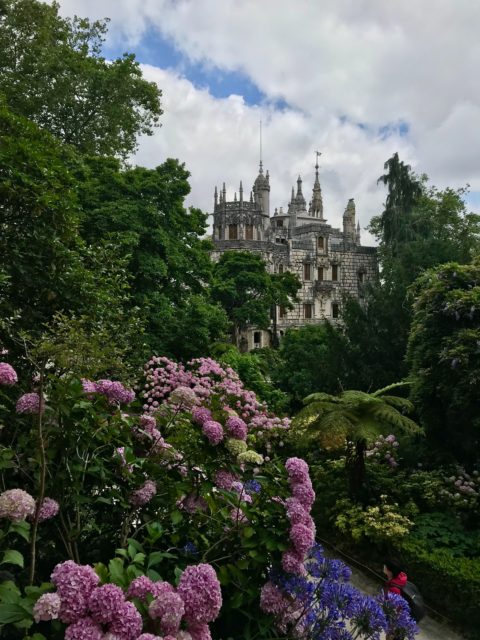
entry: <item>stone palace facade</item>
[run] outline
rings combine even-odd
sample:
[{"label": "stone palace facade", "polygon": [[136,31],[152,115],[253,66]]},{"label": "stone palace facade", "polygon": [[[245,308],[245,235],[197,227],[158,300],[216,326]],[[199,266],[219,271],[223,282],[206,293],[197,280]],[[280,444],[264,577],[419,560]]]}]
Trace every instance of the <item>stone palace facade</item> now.
[{"label": "stone palace facade", "polygon": [[[233,200],[228,201],[224,182],[220,193],[215,187],[213,221],[213,240],[215,247],[212,258],[217,259],[222,252],[229,250],[246,250],[261,254],[270,272],[281,273],[288,270],[297,274],[302,285],[298,295],[300,300],[290,312],[278,306],[276,310],[277,330],[280,339],[287,329],[326,321],[338,322],[341,314],[342,294],[346,293],[361,298],[365,283],[378,277],[376,247],[362,247],[360,241],[360,226],[356,219],[354,199],[349,200],[343,215],[343,230],[332,228],[325,219],[319,178],[318,153],[311,201],[308,206],[302,191],[302,178],[298,176],[296,192],[294,188],[286,211],[280,206],[270,215],[270,186],[268,170],[264,176],[262,161],[250,195],[245,198],[242,183]],[[251,327],[243,338],[243,347],[249,350],[270,345],[271,333]]]}]

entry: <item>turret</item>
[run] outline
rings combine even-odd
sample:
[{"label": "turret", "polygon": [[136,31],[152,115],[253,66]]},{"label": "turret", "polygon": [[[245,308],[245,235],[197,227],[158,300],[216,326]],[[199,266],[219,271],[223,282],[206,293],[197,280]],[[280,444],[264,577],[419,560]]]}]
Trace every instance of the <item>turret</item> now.
[{"label": "turret", "polygon": [[255,201],[261,209],[264,215],[269,216],[270,212],[269,198],[270,192],[269,175],[267,170],[267,176],[263,176],[263,164],[260,160],[259,173],[254,183],[253,190]]},{"label": "turret", "polygon": [[345,240],[353,243],[356,239],[355,218],[356,215],[354,199],[352,197],[348,202],[347,206],[343,215],[343,229]]}]

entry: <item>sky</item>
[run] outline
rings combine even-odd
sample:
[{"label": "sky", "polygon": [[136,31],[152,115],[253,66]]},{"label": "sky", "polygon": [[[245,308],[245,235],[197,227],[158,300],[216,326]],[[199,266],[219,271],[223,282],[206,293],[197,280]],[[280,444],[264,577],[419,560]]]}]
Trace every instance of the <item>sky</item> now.
[{"label": "sky", "polygon": [[[382,0],[59,0],[63,15],[111,19],[104,54],[109,59],[128,51],[135,53],[146,79],[156,82],[163,92],[161,125],[152,137],[141,137],[133,163],[153,168],[169,157],[179,158],[191,173],[191,193],[186,203],[212,212],[214,187],[225,182],[229,200],[242,179],[245,191],[250,189],[258,172],[260,120],[262,124],[262,154],[264,167],[270,171],[271,207],[286,206],[299,173],[303,179],[303,191],[307,200],[313,186],[315,151],[321,151],[320,174],[326,220],[339,227],[349,198],[354,197],[362,230],[382,208],[386,191],[376,183],[385,162],[395,152],[418,173],[425,173],[438,188],[470,186],[468,207],[480,213],[480,43],[480,3],[473,0],[411,0],[401,3]],[[372,238],[363,230],[362,244],[372,244]]]}]

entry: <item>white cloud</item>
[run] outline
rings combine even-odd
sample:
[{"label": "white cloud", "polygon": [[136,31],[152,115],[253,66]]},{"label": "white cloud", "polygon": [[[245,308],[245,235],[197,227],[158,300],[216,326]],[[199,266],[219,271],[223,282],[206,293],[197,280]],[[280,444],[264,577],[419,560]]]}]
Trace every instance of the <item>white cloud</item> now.
[{"label": "white cloud", "polygon": [[[258,120],[264,120],[264,159],[271,172],[272,205],[285,205],[297,171],[310,179],[315,149],[322,150],[322,184],[328,220],[337,225],[348,197],[355,196],[362,225],[378,210],[384,195],[375,183],[387,157],[396,151],[418,171],[428,173],[439,187],[471,184],[473,190],[480,190],[479,146],[480,84],[477,80],[480,58],[478,31],[480,4],[466,0],[419,0],[399,4],[380,0],[241,0],[61,0],[62,12],[93,17],[111,16],[111,40],[133,51],[147,29],[159,32],[194,62],[245,72],[270,99],[282,97],[296,110],[274,111],[270,106],[250,107],[239,96],[216,100],[206,91],[199,90],[175,72],[152,67],[145,67],[147,76],[157,81],[165,93],[163,125],[154,138],[142,140],[137,161],[152,166],[167,156],[180,157],[192,172],[192,203],[210,209],[213,186],[224,179],[232,190],[241,178],[248,189],[255,176],[258,153]],[[407,122],[411,129],[407,139],[394,134],[384,140],[376,132],[381,126],[401,121]],[[355,122],[368,126],[363,130]]]}]

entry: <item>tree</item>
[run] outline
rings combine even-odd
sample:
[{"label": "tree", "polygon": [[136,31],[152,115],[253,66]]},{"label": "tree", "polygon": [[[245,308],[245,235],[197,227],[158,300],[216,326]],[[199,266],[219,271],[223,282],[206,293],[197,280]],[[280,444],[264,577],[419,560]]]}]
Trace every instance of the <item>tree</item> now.
[{"label": "tree", "polygon": [[82,330],[86,336],[101,330],[106,341],[111,341],[112,353],[121,342],[126,349],[135,342],[132,332],[140,332],[137,313],[130,303],[124,259],[112,244],[97,242],[94,247],[86,244],[79,236],[80,211],[76,195],[76,183],[73,175],[81,160],[74,151],[34,124],[13,114],[0,102],[0,252],[4,266],[3,285],[0,289],[0,315],[7,320],[10,348],[14,348],[21,333],[27,333],[33,341],[38,339],[54,319],[66,315],[79,321],[82,317]]},{"label": "tree", "polygon": [[143,79],[140,67],[132,53],[108,62],[100,55],[107,28],[107,21],[91,21],[76,17],[72,19],[61,17],[58,12],[59,4],[55,2],[50,5],[34,0],[3,0],[0,9],[0,93],[4,94],[11,109],[16,113],[27,117],[65,142],[74,146],[83,153],[127,156],[135,150],[137,135],[142,134],[151,135],[162,112],[159,99],[161,94],[156,85]]},{"label": "tree", "polygon": [[273,380],[284,391],[292,395],[294,407],[298,408],[301,404],[303,398],[318,389],[331,393],[337,393],[343,389],[349,378],[348,343],[341,331],[329,323],[325,322],[317,325],[308,325],[301,328],[288,330],[282,340],[279,351],[280,361],[272,373]]},{"label": "tree", "polygon": [[396,242],[403,242],[409,238],[411,230],[411,216],[413,208],[422,193],[422,184],[411,171],[411,167],[400,160],[397,152],[392,157],[385,162],[384,169],[388,172],[379,177],[377,182],[381,182],[389,188],[384,211],[380,217],[372,221],[373,228],[377,228],[382,237],[384,243],[395,251]]},{"label": "tree", "polygon": [[157,353],[167,353],[176,357],[189,357],[207,352],[208,342],[220,339],[225,331],[226,320],[223,311],[210,299],[208,288],[212,275],[212,264],[210,258],[211,242],[202,238],[206,230],[207,216],[197,208],[185,209],[184,200],[190,189],[188,181],[189,173],[178,161],[170,159],[154,169],[139,167],[124,169],[117,160],[110,158],[86,158],[77,175],[79,199],[82,208],[81,233],[88,243],[95,243],[100,239],[116,244],[129,257],[128,268],[131,278],[133,303],[141,309],[146,322],[146,340],[151,350]]},{"label": "tree", "polygon": [[301,286],[298,276],[291,272],[287,271],[281,274],[270,274],[270,281],[271,314],[272,320],[272,346],[278,349],[279,341],[277,327],[277,307],[289,310],[294,308],[294,303],[299,301],[297,294]]},{"label": "tree", "polygon": [[346,468],[351,496],[362,497],[365,477],[365,453],[368,442],[382,433],[386,427],[395,431],[400,431],[411,435],[422,433],[420,427],[404,414],[413,412],[413,405],[409,400],[393,395],[387,395],[396,385],[392,385],[370,394],[354,390],[345,391],[336,396],[325,393],[315,393],[304,399],[305,406],[295,417],[292,424],[292,439],[300,444],[300,448],[320,447],[327,450],[346,449]]},{"label": "tree", "polygon": [[249,325],[265,329],[270,327],[270,317],[272,305],[279,304],[290,307],[296,296],[299,286],[298,280],[293,274],[273,275],[267,272],[265,263],[260,256],[247,251],[227,251],[222,254],[214,267],[212,291],[212,298],[224,308],[231,323],[232,343],[240,347],[241,334]]},{"label": "tree", "polygon": [[412,384],[412,396],[431,443],[445,456],[471,463],[479,460],[480,430],[480,397],[478,391],[480,380],[480,262],[478,258],[470,266],[450,263],[428,271],[420,277],[413,287],[415,297],[413,322],[408,345],[408,359]]}]

